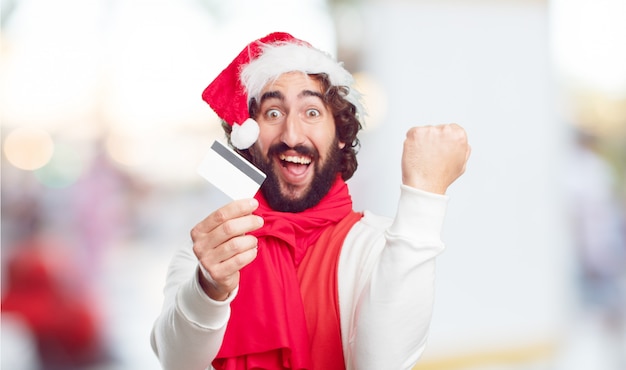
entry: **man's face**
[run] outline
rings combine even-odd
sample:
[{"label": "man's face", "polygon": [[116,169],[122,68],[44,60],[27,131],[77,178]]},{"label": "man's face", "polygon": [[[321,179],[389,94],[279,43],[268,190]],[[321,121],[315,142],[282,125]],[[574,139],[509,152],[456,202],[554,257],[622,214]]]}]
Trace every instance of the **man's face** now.
[{"label": "man's face", "polygon": [[320,83],[303,73],[293,72],[281,75],[277,80],[268,84],[261,92],[258,114],[255,118],[261,128],[258,140],[251,150],[254,162],[268,176],[262,187],[262,191],[272,208],[280,211],[299,212],[315,205],[328,192],[339,170],[339,153],[345,144],[337,141],[335,131],[335,125],[332,112],[324,105]]}]

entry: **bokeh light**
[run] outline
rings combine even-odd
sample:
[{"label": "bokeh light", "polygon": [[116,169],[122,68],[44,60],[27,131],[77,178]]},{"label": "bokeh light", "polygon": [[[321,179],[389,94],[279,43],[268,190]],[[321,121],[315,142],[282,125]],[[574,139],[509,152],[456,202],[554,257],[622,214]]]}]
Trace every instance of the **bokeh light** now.
[{"label": "bokeh light", "polygon": [[357,87],[363,96],[363,103],[366,108],[366,112],[365,123],[363,127],[364,130],[372,130],[380,125],[385,120],[388,108],[387,95],[382,86],[376,79],[375,77],[365,72],[359,72],[354,74]]},{"label": "bokeh light", "polygon": [[149,140],[142,140],[140,135],[135,136],[133,135],[111,134],[106,140],[105,146],[108,154],[114,161],[125,166],[139,166],[145,164],[150,158],[152,156],[150,142]]},{"label": "bokeh light", "polygon": [[85,170],[88,158],[70,145],[65,143],[56,143],[55,150],[49,162],[44,166],[34,171],[35,177],[44,185],[51,188],[64,188],[74,184]]},{"label": "bokeh light", "polygon": [[48,163],[52,157],[55,149],[55,145],[49,133],[41,129],[35,128],[21,127],[15,129],[9,133],[4,142],[3,146],[5,155],[8,161],[14,166],[23,170],[34,170],[42,167]]}]

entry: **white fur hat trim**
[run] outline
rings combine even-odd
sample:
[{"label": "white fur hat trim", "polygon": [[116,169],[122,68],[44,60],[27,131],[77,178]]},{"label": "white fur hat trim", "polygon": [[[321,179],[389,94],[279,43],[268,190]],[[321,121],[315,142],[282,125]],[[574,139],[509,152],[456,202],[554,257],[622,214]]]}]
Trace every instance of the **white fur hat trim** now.
[{"label": "white fur hat trim", "polygon": [[363,121],[364,109],[361,103],[361,95],[354,87],[354,77],[343,67],[342,63],[338,62],[329,54],[313,47],[297,43],[281,42],[262,46],[263,50],[262,54],[248,64],[242,67],[240,78],[247,91],[248,103],[254,98],[258,101],[262,90],[266,84],[276,79],[281,75],[288,72],[298,71],[310,74],[316,74],[323,73],[327,75],[332,85],[346,87],[348,92],[345,98],[355,106],[358,119]]}]

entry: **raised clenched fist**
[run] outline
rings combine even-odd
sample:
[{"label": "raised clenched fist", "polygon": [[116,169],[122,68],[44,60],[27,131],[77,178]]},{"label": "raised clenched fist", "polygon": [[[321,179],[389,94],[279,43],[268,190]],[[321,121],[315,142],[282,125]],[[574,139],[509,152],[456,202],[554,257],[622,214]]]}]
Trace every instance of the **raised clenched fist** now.
[{"label": "raised clenched fist", "polygon": [[445,124],[441,125],[412,127],[407,133],[402,156],[402,180],[405,185],[426,191],[445,195],[446,190],[457,178],[463,174],[471,151],[465,130],[457,124]]}]

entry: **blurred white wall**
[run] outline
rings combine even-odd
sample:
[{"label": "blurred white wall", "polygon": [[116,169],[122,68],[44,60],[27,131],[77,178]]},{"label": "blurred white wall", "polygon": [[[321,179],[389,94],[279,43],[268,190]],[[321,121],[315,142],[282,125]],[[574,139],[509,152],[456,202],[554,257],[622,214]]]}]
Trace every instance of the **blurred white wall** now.
[{"label": "blurred white wall", "polygon": [[473,151],[465,175],[449,189],[450,201],[444,236],[448,248],[439,259],[435,311],[427,357],[455,356],[470,352],[507,350],[553,343],[558,340],[570,310],[569,247],[561,205],[560,178],[566,140],[565,126],[555,116],[555,100],[549,55],[548,13],[545,2],[522,2],[396,1],[365,5],[361,13],[364,26],[363,66],[380,84],[387,94],[388,112],[381,124],[363,135],[359,169],[350,183],[356,206],[393,216],[399,191],[402,142],[407,129],[414,125],[457,122],[466,128]]}]

